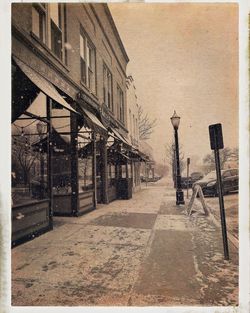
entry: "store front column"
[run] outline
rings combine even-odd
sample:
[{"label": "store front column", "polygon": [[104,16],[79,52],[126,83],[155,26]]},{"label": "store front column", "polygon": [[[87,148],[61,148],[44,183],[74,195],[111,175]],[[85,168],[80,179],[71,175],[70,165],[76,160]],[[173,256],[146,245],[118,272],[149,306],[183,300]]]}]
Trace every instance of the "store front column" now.
[{"label": "store front column", "polygon": [[101,173],[102,191],[102,203],[108,204],[109,203],[108,194],[108,169],[107,160],[108,162],[107,153],[107,139],[103,138],[102,137],[100,149],[101,155]]},{"label": "store front column", "polygon": [[71,183],[72,193],[71,198],[72,214],[74,215],[78,215],[78,189],[79,191],[78,184],[78,150],[77,129],[77,119],[76,115],[71,114]]}]

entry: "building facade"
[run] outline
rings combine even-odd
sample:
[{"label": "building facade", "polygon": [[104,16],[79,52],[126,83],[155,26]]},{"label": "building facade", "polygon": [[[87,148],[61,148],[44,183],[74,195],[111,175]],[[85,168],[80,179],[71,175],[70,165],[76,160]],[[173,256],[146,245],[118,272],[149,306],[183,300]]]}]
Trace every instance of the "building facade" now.
[{"label": "building facade", "polygon": [[12,238],[14,243],[36,234],[53,228],[53,215],[77,216],[95,208],[97,202],[106,203],[116,199],[129,199],[132,195],[132,187],[135,170],[133,162],[141,160],[137,147],[138,134],[135,125],[130,137],[127,130],[133,126],[128,120],[126,67],[129,60],[109,10],[107,4],[73,3],[17,3],[12,5],[12,177],[13,233]]},{"label": "building facade", "polygon": [[[129,131],[128,135],[128,139],[132,147],[133,151],[139,151],[139,107],[137,99],[135,83],[133,78],[130,74],[127,78],[127,119],[128,131]],[[132,164],[133,190],[135,192],[141,189],[141,184],[140,174],[141,168],[141,160],[136,157],[132,159]]]}]

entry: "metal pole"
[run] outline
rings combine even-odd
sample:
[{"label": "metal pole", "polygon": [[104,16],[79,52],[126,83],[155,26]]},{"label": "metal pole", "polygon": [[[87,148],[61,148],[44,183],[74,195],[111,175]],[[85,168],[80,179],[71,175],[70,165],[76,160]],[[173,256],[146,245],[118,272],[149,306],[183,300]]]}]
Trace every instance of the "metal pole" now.
[{"label": "metal pole", "polygon": [[219,150],[217,149],[214,150],[215,155],[215,159],[217,178],[218,189],[219,199],[220,208],[221,222],[222,232],[223,242],[224,254],[224,258],[227,260],[229,260],[229,254],[228,245],[227,232],[225,215],[224,204],[224,200],[222,192],[221,177],[220,161],[219,154]]},{"label": "metal pole", "polygon": [[189,163],[187,160],[187,200],[189,197],[188,193],[189,189]]},{"label": "metal pole", "polygon": [[[73,112],[70,115],[70,142],[71,146],[70,150],[71,170],[70,178],[71,190],[71,214],[77,216],[79,211],[79,189],[78,168],[78,138],[77,127],[78,125],[76,116]],[[75,108],[75,104],[74,102],[74,106]]]},{"label": "metal pole", "polygon": [[47,164],[47,170],[48,176],[47,174],[48,182],[48,194],[50,202],[49,215],[49,223],[51,228],[53,228],[53,175],[52,156],[52,151],[53,153],[52,146],[52,132],[51,113],[51,100],[47,95],[46,99],[47,109],[47,117],[48,123],[47,125],[48,129],[47,148],[47,159],[48,157]]},{"label": "metal pole", "polygon": [[93,160],[92,164],[93,166],[92,173],[93,181],[94,197],[94,205],[96,209],[97,201],[97,190],[96,173],[96,136],[95,132],[92,133],[93,149]]},{"label": "metal pole", "polygon": [[174,128],[175,134],[176,156],[176,182],[177,186],[176,193],[176,203],[177,205],[181,204],[185,204],[184,200],[184,196],[183,192],[181,188],[181,180],[180,169],[179,156],[179,152],[178,135],[178,131],[176,127],[175,130]]},{"label": "metal pole", "polygon": [[[41,148],[40,160],[41,170],[41,191],[40,196],[41,194],[41,199],[43,199],[45,194],[44,192],[45,190],[44,185],[45,187],[44,176],[44,161],[43,152]],[[40,136],[40,140],[42,140],[42,136]]]}]

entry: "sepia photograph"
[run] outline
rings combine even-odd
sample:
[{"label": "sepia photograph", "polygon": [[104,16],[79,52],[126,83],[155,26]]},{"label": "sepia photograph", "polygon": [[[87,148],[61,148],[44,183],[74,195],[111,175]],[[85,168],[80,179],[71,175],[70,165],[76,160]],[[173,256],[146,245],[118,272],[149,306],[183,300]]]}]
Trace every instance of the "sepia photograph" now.
[{"label": "sepia photograph", "polygon": [[11,307],[183,307],[218,308],[232,307],[237,311],[240,307],[239,247],[241,243],[239,216],[250,209],[243,202],[240,190],[243,184],[240,157],[240,129],[242,112],[240,108],[240,7],[238,2],[183,2],[161,3],[125,2],[121,3],[73,2],[49,2],[10,2],[11,20],[11,52],[9,59],[11,70],[10,173],[11,195],[9,200],[10,222],[10,293]]}]

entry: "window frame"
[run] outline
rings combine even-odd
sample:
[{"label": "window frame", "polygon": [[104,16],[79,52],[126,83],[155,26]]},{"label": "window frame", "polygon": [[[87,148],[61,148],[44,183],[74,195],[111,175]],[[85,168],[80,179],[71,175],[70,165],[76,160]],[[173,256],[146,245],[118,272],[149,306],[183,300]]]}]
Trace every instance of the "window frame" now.
[{"label": "window frame", "polygon": [[[64,44],[67,39],[67,21],[66,16],[67,12],[66,7],[66,3],[49,2],[51,3],[32,3],[32,11],[34,7],[34,9],[43,16],[43,39],[39,34],[39,36],[34,32],[33,25],[34,25],[32,21],[32,27],[31,32],[32,36],[39,41],[41,45],[51,53],[58,61],[63,63],[63,64],[67,65],[67,50]],[[51,5],[56,4],[58,5],[58,22],[59,26],[56,24],[51,15]],[[57,48],[59,52],[58,53],[54,47],[56,47],[56,39],[53,45],[53,39],[52,32],[54,27],[54,33],[59,34],[60,46],[57,43]]]},{"label": "window frame", "polygon": [[[113,77],[112,73],[109,68],[106,64],[107,63],[103,62],[103,101],[110,111],[114,113],[114,109],[113,94]],[[107,91],[105,88],[105,81],[107,81]],[[105,72],[107,73],[105,78]],[[107,94],[107,98],[106,96]]]},{"label": "window frame", "polygon": [[[63,61],[63,44],[64,40],[63,19],[64,10],[63,12],[61,3],[51,2],[52,3],[48,3],[49,18],[49,22],[50,42],[50,48],[53,54],[62,61]],[[51,5],[55,5],[56,3],[58,6],[58,25],[56,24],[51,15]],[[56,35],[57,35],[59,34],[60,38],[59,38],[61,42],[60,45],[58,45],[54,42],[53,41],[52,31],[53,27]],[[58,55],[56,50],[59,46],[59,53]]]},{"label": "window frame", "polygon": [[[80,36],[79,34],[80,42],[79,54],[80,56],[80,75],[81,83],[83,83],[90,91],[92,93],[96,95],[97,90],[96,85],[96,49],[94,45],[84,30],[82,26],[80,26]],[[83,55],[82,57],[81,50],[81,38],[83,38],[84,57]],[[83,75],[83,68],[82,64],[84,64],[84,69],[85,75]]]},{"label": "window frame", "polygon": [[123,123],[124,125],[125,123],[125,114],[124,93],[120,86],[119,85],[118,83],[117,86],[117,99],[118,107],[117,105],[118,111],[118,117],[119,121]]},{"label": "window frame", "polygon": [[[42,43],[46,44],[46,34],[47,26],[46,28],[47,12],[46,7],[39,3],[33,3],[32,6],[32,34],[34,34]],[[33,14],[33,10],[35,10],[38,12],[39,16],[39,35],[35,33],[33,28],[34,24]],[[41,22],[40,18],[42,17],[43,21],[42,28],[41,26]],[[42,35],[41,37],[41,33],[42,31]]]}]

